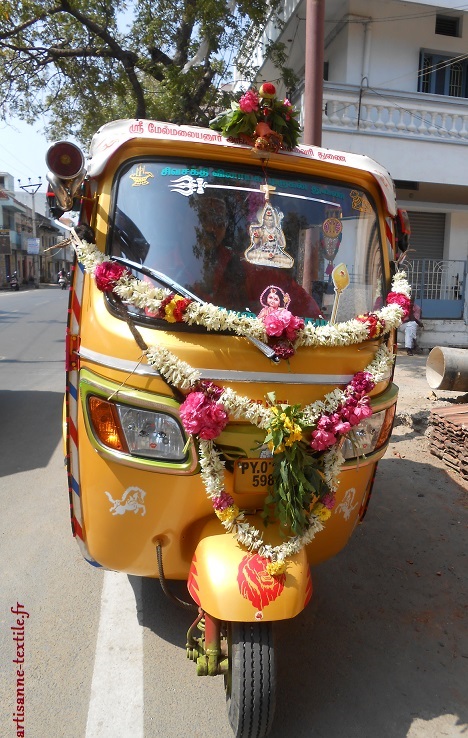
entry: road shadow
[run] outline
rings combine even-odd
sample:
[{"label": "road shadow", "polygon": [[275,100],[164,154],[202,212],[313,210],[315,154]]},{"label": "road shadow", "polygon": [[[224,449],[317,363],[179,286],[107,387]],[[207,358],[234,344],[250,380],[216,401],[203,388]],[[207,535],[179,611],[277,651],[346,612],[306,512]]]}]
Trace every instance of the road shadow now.
[{"label": "road shadow", "polygon": [[194,609],[181,608],[165,595],[158,579],[146,578],[141,578],[129,575],[128,578],[135,595],[139,624],[150,630],[165,641],[184,650],[186,645],[186,634],[188,629],[197,616],[197,608],[191,599],[185,581],[168,581],[167,586],[173,595],[183,601],[194,605]]},{"label": "road shadow", "polygon": [[0,416],[3,420],[0,424],[0,477],[6,476],[47,466],[60,438],[61,428],[63,393],[43,391],[44,392],[0,390]]}]

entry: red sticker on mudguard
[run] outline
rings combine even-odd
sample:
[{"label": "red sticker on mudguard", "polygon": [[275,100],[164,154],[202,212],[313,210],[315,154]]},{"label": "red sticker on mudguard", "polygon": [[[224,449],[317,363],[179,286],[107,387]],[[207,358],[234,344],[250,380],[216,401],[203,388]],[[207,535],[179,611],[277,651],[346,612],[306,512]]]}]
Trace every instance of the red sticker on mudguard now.
[{"label": "red sticker on mudguard", "polygon": [[274,577],[267,572],[266,567],[269,561],[257,554],[247,554],[242,560],[239,566],[237,579],[240,592],[244,598],[248,599],[252,603],[253,607],[260,611],[271,602],[277,599],[281,594],[284,588],[286,574],[279,575]]},{"label": "red sticker on mudguard", "polygon": [[198,576],[196,566],[196,558],[194,555],[188,577],[187,586],[189,592],[192,598],[198,606],[200,606],[200,602],[198,590],[197,577]]}]

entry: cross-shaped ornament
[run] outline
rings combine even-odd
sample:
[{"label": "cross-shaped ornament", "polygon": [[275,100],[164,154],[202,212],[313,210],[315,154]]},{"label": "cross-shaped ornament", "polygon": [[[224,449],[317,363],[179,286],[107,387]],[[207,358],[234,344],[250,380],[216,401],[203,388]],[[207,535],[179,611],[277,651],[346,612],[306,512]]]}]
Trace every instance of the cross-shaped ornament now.
[{"label": "cross-shaped ornament", "polygon": [[264,183],[266,184],[260,186],[260,190],[264,192],[265,194],[265,202],[269,202],[270,198],[270,192],[272,192],[277,189],[276,188],[275,186],[269,185],[268,183]]}]

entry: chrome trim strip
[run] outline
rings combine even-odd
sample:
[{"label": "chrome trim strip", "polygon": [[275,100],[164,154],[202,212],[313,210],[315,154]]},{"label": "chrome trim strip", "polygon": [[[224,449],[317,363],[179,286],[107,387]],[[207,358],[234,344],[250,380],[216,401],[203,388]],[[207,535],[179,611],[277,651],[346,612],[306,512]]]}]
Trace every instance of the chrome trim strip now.
[{"label": "chrome trim strip", "polygon": [[[326,385],[335,386],[348,384],[354,375],[328,374],[302,374],[258,372],[199,369],[202,379],[213,381],[221,381],[241,383],[293,384],[310,385]],[[93,363],[113,369],[144,376],[154,376],[160,374],[146,364],[135,365],[135,363],[127,360],[122,360],[90,350],[81,345],[79,353],[80,357]]]},{"label": "chrome trim strip", "polygon": [[112,369],[144,376],[154,376],[158,373],[146,364],[136,364],[135,362],[121,359],[118,359],[86,348],[81,345],[78,353],[80,357],[93,363]]}]

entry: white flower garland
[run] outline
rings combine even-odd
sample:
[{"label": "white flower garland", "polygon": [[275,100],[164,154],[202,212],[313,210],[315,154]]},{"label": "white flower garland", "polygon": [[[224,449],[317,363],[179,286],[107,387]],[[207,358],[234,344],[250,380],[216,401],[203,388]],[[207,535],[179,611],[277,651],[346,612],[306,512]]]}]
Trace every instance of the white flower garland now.
[{"label": "white flower garland", "polygon": [[[190,325],[204,326],[209,331],[230,331],[240,336],[248,336],[267,342],[268,338],[264,323],[260,319],[241,315],[233,311],[218,307],[209,303],[201,304],[193,301],[186,308],[182,320]],[[316,326],[308,323],[298,332],[294,347],[347,346],[363,342],[369,337],[368,327],[366,323],[356,319],[352,319],[345,322],[332,325]],[[154,287],[149,283],[125,274],[116,283],[114,291],[123,301],[140,309],[147,309],[155,314],[160,308],[162,301],[172,294],[169,289]],[[95,245],[78,239],[74,244],[78,259],[83,265],[87,272],[93,275],[97,265],[113,259],[103,254]],[[404,311],[399,305],[390,304],[372,314],[386,323],[381,335],[387,334],[401,324]],[[397,272],[393,278],[392,291],[409,297],[411,289],[404,272]]]},{"label": "white flower garland", "polygon": [[[264,544],[262,532],[245,521],[244,515],[241,511],[232,519],[221,520],[222,525],[246,548],[273,562],[284,563],[287,558],[300,552],[324,527],[320,517],[312,512],[309,516],[307,528],[302,535],[293,537],[278,546]],[[184,322],[205,326],[209,330],[231,330],[238,335],[267,339],[263,323],[259,319],[245,317],[210,304],[201,305],[192,301],[188,306],[184,315]],[[322,326],[307,325],[298,334],[295,346],[345,346],[362,342],[368,338],[368,331],[365,323],[354,319],[341,324]],[[145,353],[147,361],[172,385],[182,390],[192,389],[200,379],[200,372],[162,347],[150,346]],[[117,281],[114,292],[127,303],[156,312],[165,298],[172,294],[169,289],[157,288],[132,276],[125,275]],[[243,419],[263,430],[268,428],[274,416],[272,410],[237,394],[233,389],[225,388],[219,400],[233,419]],[[225,466],[212,441],[199,439],[201,475],[208,497],[212,500],[224,491]],[[302,411],[305,426],[312,427],[322,415],[333,413],[347,399],[344,391],[336,388],[322,399],[305,406]],[[345,459],[336,444],[324,456],[323,477],[332,494],[338,489],[340,471]],[[386,378],[395,359],[386,346],[381,344],[372,362],[363,371],[370,374],[375,384]],[[87,272],[93,275],[97,265],[111,260],[90,243],[76,241],[75,246],[77,257]],[[400,325],[404,312],[400,306],[392,304],[375,313],[376,317],[385,321],[385,334]],[[392,291],[410,297],[410,287],[403,272],[398,272],[393,279]]]}]

